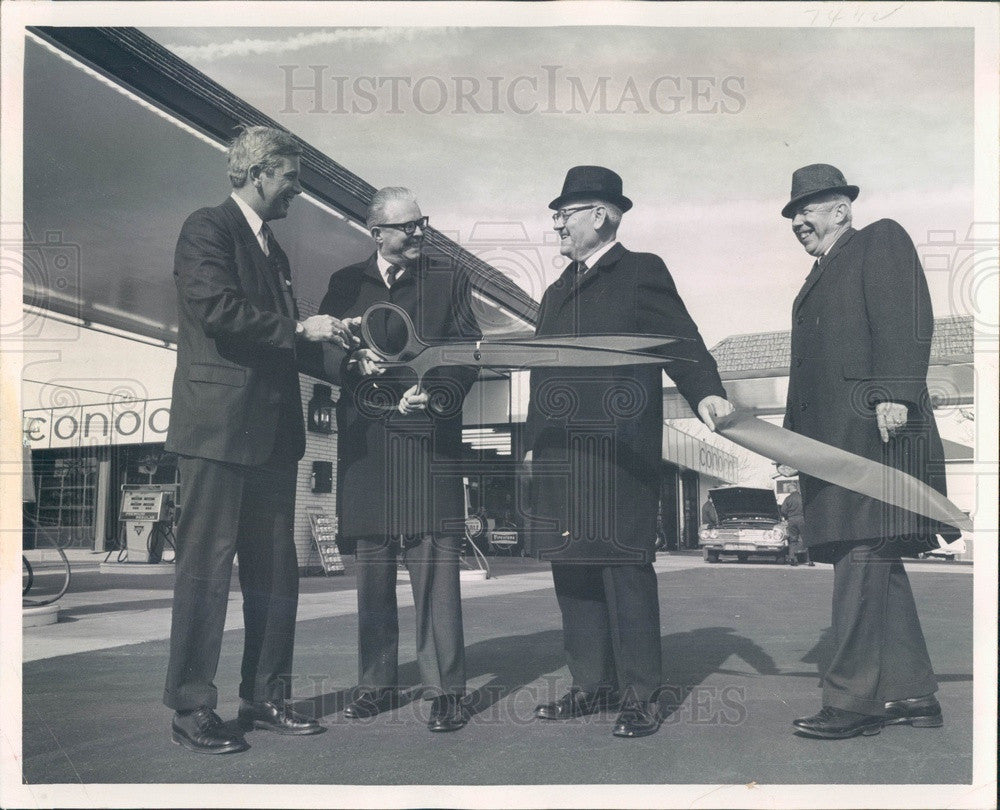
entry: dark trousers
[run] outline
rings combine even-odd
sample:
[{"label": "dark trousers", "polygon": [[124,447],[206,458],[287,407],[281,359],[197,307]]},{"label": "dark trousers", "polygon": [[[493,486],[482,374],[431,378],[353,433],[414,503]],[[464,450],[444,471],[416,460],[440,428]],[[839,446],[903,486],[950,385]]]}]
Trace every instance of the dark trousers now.
[{"label": "dark trousers", "polygon": [[832,624],[836,650],[823,677],[823,705],[870,715],[885,715],[885,701],[928,695],[936,691],[937,687],[907,575],[898,555],[890,543],[846,546],[834,556],[834,582]]},{"label": "dark trousers", "polygon": [[357,582],[359,637],[359,685],[363,688],[385,688],[398,686],[398,611],[396,595],[397,560],[402,558],[409,573],[416,614],[416,648],[422,683],[436,693],[464,693],[466,683],[464,643],[459,576],[459,538],[428,534],[402,545],[399,540],[364,538],[357,542]]},{"label": "dark trousers", "polygon": [[651,700],[661,684],[662,670],[659,607],[656,576],[651,563],[635,565],[552,564],[556,596],[562,613],[564,648],[574,686],[589,691],[604,687],[618,687],[625,696],[644,701]]},{"label": "dark trousers", "polygon": [[242,591],[245,635],[239,696],[248,700],[276,700],[289,696],[298,591],[298,569],[293,537],[296,464],[288,462],[267,467],[246,467],[198,458],[180,457],[179,467],[182,490],[182,509],[178,527],[175,581],[169,659],[163,703],[177,711],[217,705],[217,689],[213,682],[220,654],[234,555],[239,555],[239,578]]}]

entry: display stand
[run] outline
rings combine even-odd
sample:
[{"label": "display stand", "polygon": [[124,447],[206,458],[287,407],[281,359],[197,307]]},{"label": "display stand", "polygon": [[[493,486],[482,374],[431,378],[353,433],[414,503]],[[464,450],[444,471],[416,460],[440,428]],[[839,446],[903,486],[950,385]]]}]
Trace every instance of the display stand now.
[{"label": "display stand", "polygon": [[320,507],[311,507],[307,509],[313,541],[319,555],[321,565],[325,574],[343,573],[345,568],[336,544],[337,519],[328,515]]}]

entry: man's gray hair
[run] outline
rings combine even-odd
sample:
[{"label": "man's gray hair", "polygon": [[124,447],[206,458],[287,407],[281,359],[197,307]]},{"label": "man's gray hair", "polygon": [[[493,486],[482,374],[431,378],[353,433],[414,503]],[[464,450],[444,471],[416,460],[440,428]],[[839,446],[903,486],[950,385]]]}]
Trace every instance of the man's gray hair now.
[{"label": "man's gray hair", "polygon": [[230,144],[228,158],[228,175],[233,188],[241,188],[246,184],[250,168],[255,165],[260,165],[264,171],[273,171],[281,162],[281,158],[300,156],[303,152],[302,146],[290,133],[274,128],[262,126],[245,126]]},{"label": "man's gray hair", "polygon": [[622,219],[623,211],[617,205],[603,201],[598,201],[606,210],[606,217],[611,228],[617,231]]},{"label": "man's gray hair", "polygon": [[410,189],[403,187],[384,187],[374,194],[369,204],[366,223],[369,230],[382,223],[385,208],[391,201],[402,200],[416,203],[416,196]]}]

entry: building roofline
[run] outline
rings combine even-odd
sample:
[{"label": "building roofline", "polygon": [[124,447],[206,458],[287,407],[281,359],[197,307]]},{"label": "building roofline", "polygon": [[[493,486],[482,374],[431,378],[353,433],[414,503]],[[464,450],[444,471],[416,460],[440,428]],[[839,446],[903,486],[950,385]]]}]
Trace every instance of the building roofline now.
[{"label": "building roofline", "polygon": [[[77,27],[31,26],[28,30],[102,74],[209,137],[222,142],[231,141],[238,124],[262,125],[287,130],[282,125],[228,90],[135,27]],[[364,224],[368,204],[376,188],[308,143],[295,136],[303,148],[300,182],[307,191],[355,221]],[[428,232],[428,245],[469,272],[473,284],[492,300],[531,323],[537,318],[538,304],[507,277],[431,227]]]}]

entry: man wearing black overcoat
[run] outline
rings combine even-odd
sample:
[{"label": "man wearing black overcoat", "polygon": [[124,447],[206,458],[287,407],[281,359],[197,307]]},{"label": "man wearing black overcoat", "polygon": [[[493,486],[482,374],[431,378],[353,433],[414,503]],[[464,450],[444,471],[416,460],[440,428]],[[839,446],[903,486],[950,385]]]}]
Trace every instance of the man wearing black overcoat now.
[{"label": "man wearing black overcoat", "polygon": [[299,194],[299,144],[290,134],[266,127],[247,127],[236,138],[229,149],[228,172],[234,192],[219,206],[199,209],[184,222],[176,248],[174,274],[177,288],[179,334],[167,450],[177,454],[183,500],[177,534],[176,577],[164,704],[173,709],[172,741],[198,753],[221,754],[246,750],[244,735],[229,730],[215,713],[218,692],[213,682],[221,648],[234,555],[238,555],[245,629],[239,717],[243,729],[257,727],[288,735],[314,734],[324,730],[316,721],[297,715],[288,706],[298,588],[298,568],[292,535],[296,465],[305,448],[297,366],[313,353],[312,368],[321,369],[319,341],[352,341],[349,328],[328,315],[300,319],[292,294],[289,264],[266,222],[286,216],[292,200]]},{"label": "man wearing black overcoat", "polygon": [[[852,226],[851,204],[860,192],[833,165],[811,164],[793,173],[791,199],[782,211],[805,250],[817,259],[793,305],[790,377],[784,426],[795,432],[904,471],[945,493],[944,457],[926,384],[933,320],[927,284],[912,240],[898,223],[885,218],[856,231]],[[804,474],[800,476],[805,526],[804,539],[813,560],[834,564],[833,622],[834,652],[823,678],[822,711],[793,722],[796,732],[825,739],[877,734],[884,725],[941,726],[943,713],[934,695],[937,686],[902,559],[937,546],[935,534],[957,539],[957,530]]]},{"label": "man wearing black overcoat", "polygon": [[[463,401],[478,373],[474,368],[452,367],[432,370],[418,389],[409,370],[380,368],[370,346],[350,353],[327,347],[327,375],[342,388],[337,404],[338,448],[337,499],[341,538],[356,543],[359,626],[359,691],[344,713],[351,719],[372,717],[394,705],[398,684],[398,614],[396,598],[397,560],[402,558],[409,572],[415,605],[418,665],[428,697],[432,698],[428,729],[437,732],[455,731],[468,722],[461,698],[465,689],[465,658],[459,582],[459,546],[464,530],[464,493],[460,469]],[[437,267],[421,257],[426,221],[411,190],[393,186],[376,192],[369,206],[368,225],[378,249],[369,259],[333,273],[319,311],[356,323],[370,306],[384,301],[397,305],[409,314],[419,337],[430,340],[478,337],[464,277],[451,266]],[[401,321],[379,315],[371,325],[373,341],[393,354],[406,342]]]},{"label": "man wearing black overcoat", "polygon": [[[661,721],[655,695],[661,686],[661,646],[657,582],[653,567],[662,458],[662,366],[638,365],[615,368],[549,368],[532,370],[525,442],[533,489],[528,545],[538,557],[551,561],[556,594],[562,616],[564,645],[573,682],[570,692],[553,703],[538,705],[535,716],[549,721],[577,717],[621,705],[613,733],[623,738],[654,734]],[[597,165],[570,168],[561,195],[550,204],[562,254],[572,260],[559,279],[546,290],[541,302],[535,335],[661,334],[684,338],[668,350],[677,359],[664,367],[695,413],[713,430],[715,418],[732,411],[715,365],[682,301],[667,268],[657,255],[630,252],[617,241],[618,223],[633,204],[622,193],[622,179],[615,173]]]}]

